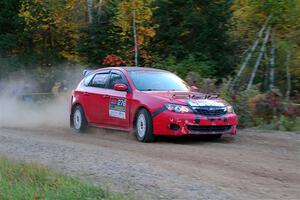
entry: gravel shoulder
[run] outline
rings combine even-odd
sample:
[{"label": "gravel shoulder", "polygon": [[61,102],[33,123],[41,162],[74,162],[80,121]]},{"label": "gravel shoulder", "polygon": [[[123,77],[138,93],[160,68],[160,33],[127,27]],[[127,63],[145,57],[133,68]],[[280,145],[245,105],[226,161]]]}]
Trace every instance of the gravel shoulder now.
[{"label": "gravel shoulder", "polygon": [[138,143],[132,135],[122,132],[99,129],[91,129],[88,134],[74,134],[72,130],[60,128],[47,128],[31,130],[0,128],[0,154],[28,162],[37,162],[49,166],[69,175],[73,175],[100,185],[109,187],[111,190],[120,192],[144,199],[292,199],[300,199],[300,134],[293,133],[250,130],[240,130],[237,136],[226,136],[220,140],[208,140],[202,137],[182,138],[162,138],[157,142],[148,144]]}]

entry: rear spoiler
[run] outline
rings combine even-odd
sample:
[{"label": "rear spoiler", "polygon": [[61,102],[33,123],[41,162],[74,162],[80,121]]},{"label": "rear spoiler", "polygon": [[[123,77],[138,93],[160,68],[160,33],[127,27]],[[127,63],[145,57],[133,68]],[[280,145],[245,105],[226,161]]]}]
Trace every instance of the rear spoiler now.
[{"label": "rear spoiler", "polygon": [[89,73],[93,71],[94,70],[85,69],[85,71],[84,69],[82,73],[85,78]]}]

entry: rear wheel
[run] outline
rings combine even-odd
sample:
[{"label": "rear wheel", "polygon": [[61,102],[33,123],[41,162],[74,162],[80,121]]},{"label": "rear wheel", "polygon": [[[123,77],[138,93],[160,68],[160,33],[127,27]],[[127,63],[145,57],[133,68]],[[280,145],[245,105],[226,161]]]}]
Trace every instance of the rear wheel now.
[{"label": "rear wheel", "polygon": [[153,142],[155,139],[155,135],[153,135],[153,126],[151,116],[149,112],[145,109],[141,109],[138,113],[135,122],[135,134],[138,141],[143,142]]},{"label": "rear wheel", "polygon": [[87,129],[88,125],[84,112],[81,106],[80,107],[79,105],[75,107],[72,115],[73,125],[74,130],[77,132],[83,132]]}]

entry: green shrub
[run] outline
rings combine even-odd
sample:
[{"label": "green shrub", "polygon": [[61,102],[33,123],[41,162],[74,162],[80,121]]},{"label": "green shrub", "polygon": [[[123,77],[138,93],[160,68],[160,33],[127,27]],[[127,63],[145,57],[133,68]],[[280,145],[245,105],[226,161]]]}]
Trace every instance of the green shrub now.
[{"label": "green shrub", "polygon": [[260,94],[258,89],[255,87],[249,90],[240,91],[239,93],[235,94],[230,93],[228,90],[228,82],[225,81],[223,85],[220,88],[220,96],[231,104],[233,107],[238,116],[239,122],[239,127],[251,127],[255,125],[256,121],[256,120],[253,116],[253,111],[252,113],[250,102],[249,100],[254,97]]},{"label": "green shrub", "polygon": [[300,119],[299,117],[295,118],[291,118],[283,115],[278,115],[280,116],[273,116],[271,122],[267,123],[266,121],[262,121],[262,123],[258,124],[257,123],[257,127],[264,129],[272,130],[289,131],[300,131]]}]

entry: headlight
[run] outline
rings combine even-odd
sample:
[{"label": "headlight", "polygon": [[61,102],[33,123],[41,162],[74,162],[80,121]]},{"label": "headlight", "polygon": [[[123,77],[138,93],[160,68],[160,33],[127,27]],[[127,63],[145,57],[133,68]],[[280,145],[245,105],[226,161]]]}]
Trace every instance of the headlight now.
[{"label": "headlight", "polygon": [[228,113],[234,113],[234,111],[232,107],[233,106],[227,106],[226,108]]},{"label": "headlight", "polygon": [[186,113],[191,112],[191,109],[187,106],[175,104],[165,104],[165,107],[170,111],[178,113]]}]

